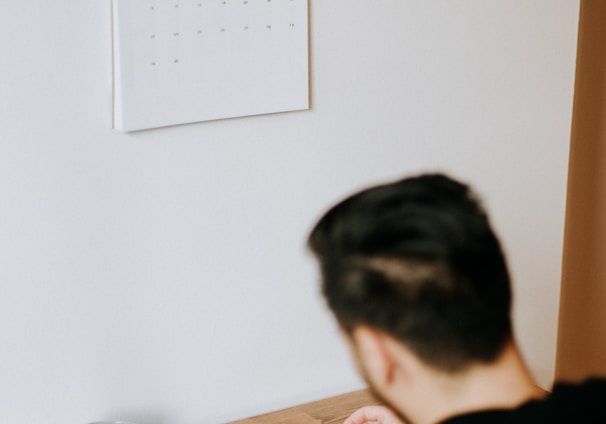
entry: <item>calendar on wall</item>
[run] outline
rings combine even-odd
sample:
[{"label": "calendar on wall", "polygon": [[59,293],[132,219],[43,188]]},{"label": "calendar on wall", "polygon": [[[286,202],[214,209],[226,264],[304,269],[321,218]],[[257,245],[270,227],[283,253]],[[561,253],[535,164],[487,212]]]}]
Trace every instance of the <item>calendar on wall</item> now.
[{"label": "calendar on wall", "polygon": [[308,68],[308,0],[112,0],[113,70],[113,127],[124,132],[202,121],[306,109],[309,105]]}]

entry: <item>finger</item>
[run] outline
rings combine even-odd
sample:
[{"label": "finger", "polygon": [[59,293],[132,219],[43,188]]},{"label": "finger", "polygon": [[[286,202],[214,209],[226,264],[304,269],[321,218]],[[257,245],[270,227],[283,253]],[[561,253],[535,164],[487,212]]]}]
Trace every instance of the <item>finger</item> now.
[{"label": "finger", "polygon": [[354,412],[354,413],[343,422],[343,424],[381,424],[381,419],[383,414],[380,407],[369,406],[363,407]]}]

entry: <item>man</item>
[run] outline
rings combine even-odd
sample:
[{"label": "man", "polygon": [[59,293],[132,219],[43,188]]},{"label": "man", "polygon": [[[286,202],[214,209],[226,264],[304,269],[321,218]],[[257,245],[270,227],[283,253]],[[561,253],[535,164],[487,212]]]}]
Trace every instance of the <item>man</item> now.
[{"label": "man", "polygon": [[321,271],[323,293],[349,343],[357,368],[372,390],[391,407],[365,407],[353,414],[344,424],[514,423],[606,423],[606,414],[601,404],[606,400],[606,381],[594,379],[578,385],[556,385],[550,395],[536,385],[521,356],[513,336],[510,316],[511,296],[509,275],[500,244],[479,201],[469,187],[443,175],[421,175],[362,191],[342,201],[325,214],[310,234],[309,246],[318,259]]}]

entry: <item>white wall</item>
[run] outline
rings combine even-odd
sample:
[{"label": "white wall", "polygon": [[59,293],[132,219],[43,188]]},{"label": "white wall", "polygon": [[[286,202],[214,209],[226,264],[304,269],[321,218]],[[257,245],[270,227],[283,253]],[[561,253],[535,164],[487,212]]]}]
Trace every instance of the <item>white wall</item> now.
[{"label": "white wall", "polygon": [[567,160],[579,0],[460,0],[456,1],[350,0],[310,1],[312,110],[308,111],[219,121],[130,134],[111,131],[110,1],[3,1],[0,24],[0,416],[5,423],[81,423],[103,419],[133,420],[139,424],[185,424],[222,422],[362,387],[350,367],[348,355],[318,294],[315,268],[303,245],[308,229],[323,210],[342,196],[365,185],[422,170],[445,170],[473,183],[483,193],[508,250],[516,283],[518,332],[528,359],[542,384],[549,384],[553,374]]}]

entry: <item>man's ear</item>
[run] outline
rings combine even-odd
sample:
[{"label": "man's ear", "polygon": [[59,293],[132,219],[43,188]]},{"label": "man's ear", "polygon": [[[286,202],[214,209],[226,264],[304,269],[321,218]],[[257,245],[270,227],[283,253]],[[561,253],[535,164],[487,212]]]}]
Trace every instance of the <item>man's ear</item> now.
[{"label": "man's ear", "polygon": [[356,353],[358,365],[372,382],[379,387],[385,387],[391,385],[394,379],[396,364],[396,358],[393,357],[393,351],[389,347],[389,338],[382,332],[374,328],[367,326],[358,326],[353,331],[351,335],[352,340]]}]

